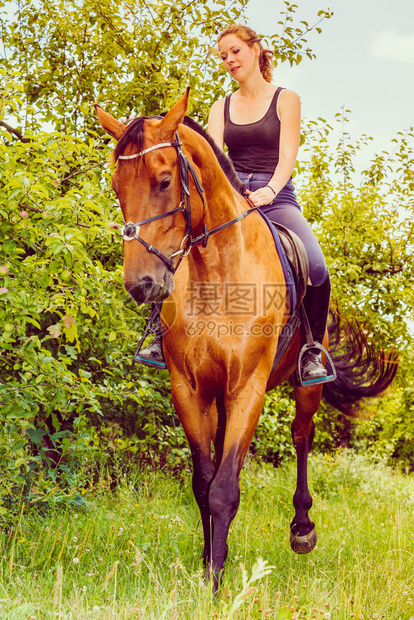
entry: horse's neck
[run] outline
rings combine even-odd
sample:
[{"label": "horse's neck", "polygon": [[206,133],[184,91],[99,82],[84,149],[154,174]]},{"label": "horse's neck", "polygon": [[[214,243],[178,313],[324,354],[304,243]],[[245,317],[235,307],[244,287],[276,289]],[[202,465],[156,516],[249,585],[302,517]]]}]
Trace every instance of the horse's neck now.
[{"label": "horse's neck", "polygon": [[[264,246],[269,246],[269,231],[262,218],[257,213],[251,213],[239,221],[231,224],[218,232],[214,232],[208,236],[207,244],[205,248],[201,243],[194,247],[189,258],[190,280],[207,281],[237,282],[248,278],[252,279],[256,270],[260,270],[259,266],[261,250]],[[214,228],[230,222],[249,208],[248,204],[229,187],[227,192],[210,194],[207,188],[205,197],[206,211],[204,222],[209,232]]]},{"label": "horse's neck", "polygon": [[[204,191],[205,203],[204,221],[202,223],[210,230],[234,219],[249,208],[248,202],[235,189],[227,178],[215,156],[207,152],[198,157],[198,166]],[[230,235],[230,237],[240,236],[240,229],[232,227],[232,230],[226,230]]]},{"label": "horse's neck", "polygon": [[[227,280],[232,277],[238,278],[241,269],[246,269],[246,262],[256,262],[258,247],[266,233],[264,223],[258,215],[250,214],[245,218],[208,237],[207,247],[195,246],[191,252],[190,269],[196,271],[199,278],[222,274]],[[249,209],[249,204],[233,187],[227,178],[215,156],[211,151],[209,146],[203,142],[199,143],[192,153],[192,159],[198,170],[204,191],[205,205],[204,214],[197,228],[197,234],[202,232],[205,225],[209,231],[230,221]]]},{"label": "horse's neck", "polygon": [[213,231],[208,237],[207,245],[204,249],[200,243],[194,255],[200,257],[196,264],[200,266],[202,260],[210,273],[214,266],[220,270],[225,266],[227,275],[232,271],[237,271],[241,256],[245,254],[246,248],[246,242],[250,236],[249,227],[239,223],[233,223],[218,232],[214,232],[215,228],[230,222],[248,208],[241,196],[236,193],[230,185],[223,191],[210,191],[206,184],[205,189],[205,212],[202,226],[206,226],[208,231]]}]

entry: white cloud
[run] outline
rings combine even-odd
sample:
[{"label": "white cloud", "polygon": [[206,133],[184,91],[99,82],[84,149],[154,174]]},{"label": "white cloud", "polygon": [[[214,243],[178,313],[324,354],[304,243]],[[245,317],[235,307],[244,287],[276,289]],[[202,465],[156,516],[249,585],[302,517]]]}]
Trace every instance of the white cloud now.
[{"label": "white cloud", "polygon": [[414,64],[414,34],[410,35],[399,35],[395,30],[390,30],[372,34],[369,49],[370,56],[383,60],[395,61],[402,63]]}]

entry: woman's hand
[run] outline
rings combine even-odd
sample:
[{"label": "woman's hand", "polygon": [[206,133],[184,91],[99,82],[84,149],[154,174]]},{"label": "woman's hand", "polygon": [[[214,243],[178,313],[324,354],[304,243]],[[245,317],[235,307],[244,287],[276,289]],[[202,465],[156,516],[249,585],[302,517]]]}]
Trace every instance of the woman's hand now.
[{"label": "woman's hand", "polygon": [[264,206],[269,204],[272,202],[276,195],[272,188],[267,185],[252,192],[248,191],[248,196],[250,201],[252,202],[254,206]]}]

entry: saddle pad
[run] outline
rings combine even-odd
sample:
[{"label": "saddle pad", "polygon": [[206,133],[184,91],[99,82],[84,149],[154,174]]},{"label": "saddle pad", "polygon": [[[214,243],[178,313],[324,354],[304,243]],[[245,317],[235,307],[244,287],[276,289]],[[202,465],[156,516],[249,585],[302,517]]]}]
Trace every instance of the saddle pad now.
[{"label": "saddle pad", "polygon": [[285,279],[287,289],[290,299],[290,303],[291,313],[293,313],[297,310],[298,304],[294,275],[290,264],[288,260],[277,230],[270,220],[265,214],[258,210],[258,212],[266,222],[272,234],[282,267]]},{"label": "saddle pad", "polygon": [[288,321],[283,328],[278,341],[278,345],[274,361],[273,362],[271,372],[276,368],[286,351],[301,322],[300,317],[300,312],[298,306],[298,301],[294,275],[290,264],[288,260],[277,230],[268,217],[259,210],[260,214],[266,222],[272,234],[282,267],[290,300],[291,315]]},{"label": "saddle pad", "polygon": [[297,296],[297,304],[300,305],[305,295],[309,279],[309,263],[307,253],[304,244],[298,236],[290,230],[276,222],[271,222],[276,228],[288,261],[291,267],[294,276]]}]

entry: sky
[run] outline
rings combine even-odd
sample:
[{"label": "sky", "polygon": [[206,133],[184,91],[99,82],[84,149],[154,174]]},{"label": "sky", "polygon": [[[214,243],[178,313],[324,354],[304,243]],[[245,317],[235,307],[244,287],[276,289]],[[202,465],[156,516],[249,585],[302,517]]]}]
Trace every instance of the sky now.
[{"label": "sky", "polygon": [[[335,116],[344,107],[351,111],[349,128],[353,140],[365,134],[374,138],[361,157],[361,166],[369,161],[372,155],[383,150],[392,151],[391,141],[398,132],[407,130],[414,125],[414,0],[293,0],[298,7],[294,23],[298,24],[301,19],[313,24],[318,20],[317,13],[321,9],[334,11],[333,17],[321,23],[322,33],[311,32],[307,36],[308,44],[316,55],[316,59],[311,60],[304,57],[299,65],[291,68],[288,62],[276,68],[273,81],[277,84],[295,90],[301,97],[303,117],[311,119],[325,118],[330,124],[334,124]],[[248,25],[264,36],[279,32],[281,27],[277,24],[284,6],[283,0],[250,0],[247,11]]]}]

